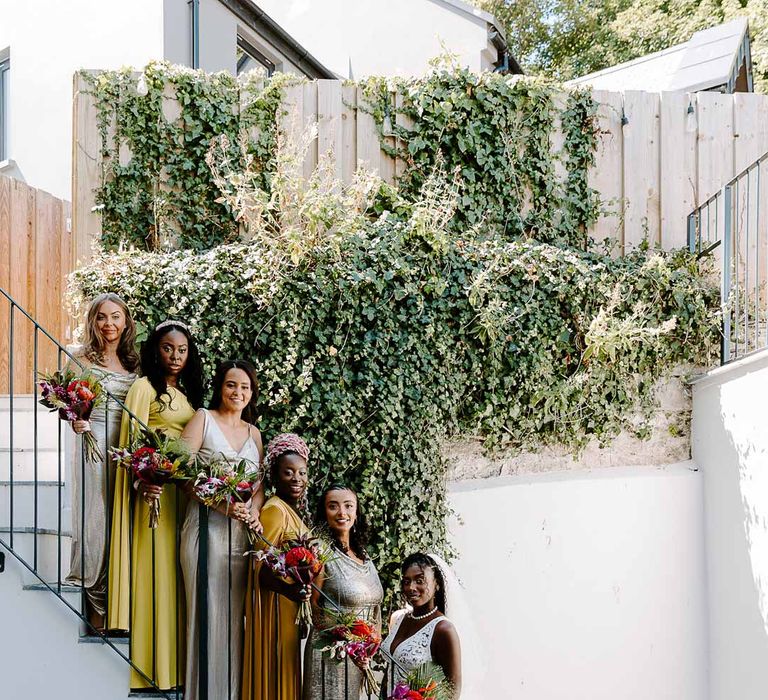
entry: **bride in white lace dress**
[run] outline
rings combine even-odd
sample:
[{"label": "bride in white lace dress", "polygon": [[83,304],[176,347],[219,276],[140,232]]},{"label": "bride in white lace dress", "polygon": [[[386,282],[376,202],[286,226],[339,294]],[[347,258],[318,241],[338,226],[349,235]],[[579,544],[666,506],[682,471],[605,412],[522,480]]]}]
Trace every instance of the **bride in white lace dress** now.
[{"label": "bride in white lace dress", "polygon": [[458,700],[461,696],[462,680],[461,644],[455,626],[446,616],[446,584],[445,577],[440,567],[432,556],[420,552],[406,557],[401,566],[401,591],[409,607],[395,612],[390,620],[389,633],[381,646],[397,663],[394,668],[393,679],[394,684],[404,679],[409,672],[427,662],[431,662],[441,667],[447,679],[454,688],[454,698]]}]

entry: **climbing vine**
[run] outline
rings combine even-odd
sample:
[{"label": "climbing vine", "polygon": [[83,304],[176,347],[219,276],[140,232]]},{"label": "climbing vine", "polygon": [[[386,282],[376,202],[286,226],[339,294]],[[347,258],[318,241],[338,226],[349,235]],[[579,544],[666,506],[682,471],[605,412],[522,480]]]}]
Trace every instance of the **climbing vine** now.
[{"label": "climbing vine", "polygon": [[[588,90],[563,91],[563,87],[540,79],[520,79],[493,73],[475,74],[465,69],[437,70],[422,78],[370,78],[362,84],[366,101],[359,107],[374,116],[384,150],[405,163],[405,172],[398,182],[403,197],[416,197],[429,174],[439,160],[457,176],[459,201],[452,227],[458,230],[479,226],[492,235],[508,240],[523,237],[560,245],[587,247],[587,230],[599,215],[599,198],[587,181],[588,168],[593,164],[597,137],[596,106]],[[393,95],[402,95],[401,105],[394,102]],[[561,132],[562,148],[554,147]]]},{"label": "climbing vine", "polygon": [[[375,525],[371,551],[381,566],[391,566],[413,549],[446,546],[445,464],[439,448],[446,438],[470,434],[485,436],[487,449],[524,450],[557,443],[577,450],[593,437],[605,443],[624,428],[643,434],[645,424],[634,419],[653,413],[653,383],[673,366],[705,362],[712,343],[717,292],[700,273],[699,262],[685,251],[669,254],[640,249],[621,259],[526,240],[510,241],[486,237],[468,239],[452,228],[456,203],[455,188],[438,173],[427,179],[419,199],[406,202],[390,191],[398,214],[375,212],[380,196],[373,182],[354,188],[365,197],[326,183],[289,198],[295,187],[284,174],[271,183],[275,203],[284,202],[289,211],[249,212],[252,242],[219,246],[202,254],[193,251],[104,253],[72,276],[74,309],[82,313],[86,300],[107,289],[122,295],[133,310],[142,333],[167,316],[185,318],[199,343],[208,376],[221,359],[240,355],[255,362],[260,380],[261,426],[267,438],[282,430],[295,430],[309,439],[314,496],[330,481],[346,481],[358,490]],[[233,189],[225,197],[232,202],[263,201],[255,187],[250,198]],[[246,171],[235,180],[254,181]],[[301,210],[301,220],[286,215]]]},{"label": "climbing vine", "polygon": [[226,72],[212,74],[153,61],[139,75],[129,69],[92,74],[84,73],[96,106],[101,143],[102,172],[100,185],[95,195],[102,222],[102,244],[112,250],[124,244],[151,250],[177,248],[206,249],[238,238],[238,226],[227,207],[216,201],[219,194],[204,159],[211,140],[218,135],[228,134],[235,142],[241,129],[249,133],[249,152],[260,166],[259,177],[262,185],[267,185],[275,150],[278,112],[285,86],[299,79],[289,74],[279,74],[267,81],[260,73],[251,73],[238,80]]}]

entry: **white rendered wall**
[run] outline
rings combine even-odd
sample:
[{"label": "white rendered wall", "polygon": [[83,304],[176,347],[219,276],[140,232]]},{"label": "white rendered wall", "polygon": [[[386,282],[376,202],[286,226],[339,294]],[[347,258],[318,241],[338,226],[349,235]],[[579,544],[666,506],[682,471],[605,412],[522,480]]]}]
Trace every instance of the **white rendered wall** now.
[{"label": "white rendered wall", "polygon": [[448,50],[458,55],[460,63],[476,71],[487,69],[496,56],[489,56],[489,41],[486,21],[450,9],[449,4],[430,0],[333,0],[259,0],[258,5],[322,63],[342,77],[358,79],[372,75],[421,75],[429,70],[429,60],[444,52],[441,41]]},{"label": "white rendered wall", "polygon": [[710,623],[710,700],[764,700],[768,695],[768,419],[768,351],[748,359],[716,370],[693,385],[692,453],[704,476]]},{"label": "white rendered wall", "polygon": [[162,4],[156,0],[32,0],[0,0],[0,50],[10,46],[11,76],[9,157],[16,162],[17,169],[6,173],[66,200],[71,200],[72,100],[73,73],[80,68],[114,69],[125,65],[144,66],[150,59],[162,57],[163,39]]},{"label": "white rendered wall", "polygon": [[[452,540],[460,554],[454,570],[465,585],[488,661],[489,696],[524,700],[705,700],[706,696],[706,601],[701,474],[686,463],[664,467],[626,468],[507,477],[453,484],[449,501],[464,524],[452,523]],[[745,700],[745,696],[733,694],[728,700]]]},{"label": "white rendered wall", "polygon": [[[1,698],[9,700],[56,698],[56,700],[126,700],[129,688],[128,664],[111,649],[102,644],[92,643],[78,643],[78,621],[74,614],[49,592],[22,589],[21,566],[6,551],[6,571],[0,575],[0,674],[2,678]],[[71,604],[77,605],[77,597],[70,595]],[[123,644],[123,653],[127,654],[128,646]]]}]

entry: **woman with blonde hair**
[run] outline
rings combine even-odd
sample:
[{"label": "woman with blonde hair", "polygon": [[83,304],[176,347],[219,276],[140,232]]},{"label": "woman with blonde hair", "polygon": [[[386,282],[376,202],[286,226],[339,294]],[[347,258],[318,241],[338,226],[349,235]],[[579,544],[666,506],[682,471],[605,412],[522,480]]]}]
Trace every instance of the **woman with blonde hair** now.
[{"label": "woman with blonde hair", "polygon": [[82,586],[85,592],[86,612],[90,625],[99,632],[103,629],[107,603],[107,544],[109,540],[112,503],[115,480],[115,466],[109,456],[109,449],[116,446],[119,440],[122,410],[120,405],[137,376],[139,358],[135,347],[136,329],[129,308],[120,297],[112,293],[104,293],[94,298],[89,305],[86,319],[84,344],[74,352],[75,362],[69,364],[78,373],[83,369],[92,372],[106,391],[106,400],[93,410],[88,420],[77,420],[72,423],[73,430],[79,434],[89,430],[96,438],[104,460],[90,461],[85,458],[81,439],[77,442],[71,478],[73,486],[72,507],[73,524],[70,571],[66,582]]}]

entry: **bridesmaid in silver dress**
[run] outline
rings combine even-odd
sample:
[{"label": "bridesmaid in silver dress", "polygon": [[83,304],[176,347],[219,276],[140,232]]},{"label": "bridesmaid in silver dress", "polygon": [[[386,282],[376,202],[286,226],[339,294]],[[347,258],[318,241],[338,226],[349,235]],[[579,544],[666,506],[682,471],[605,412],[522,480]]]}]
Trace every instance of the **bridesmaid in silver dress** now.
[{"label": "bridesmaid in silver dress", "polygon": [[[83,459],[82,440],[77,440],[74,460],[71,471],[72,487],[72,538],[70,572],[66,581],[71,584],[84,586],[86,598],[86,614],[91,626],[98,631],[103,631],[107,591],[107,544],[109,537],[107,513],[111,513],[115,479],[115,465],[109,457],[109,449],[117,445],[119,440],[122,410],[118,402],[107,396],[106,400],[93,411],[88,421],[80,420],[72,422],[72,429],[79,434],[89,430],[94,434],[105,461],[91,462]],[[99,379],[104,389],[122,403],[137,375],[139,358],[135,348],[136,331],[129,309],[121,298],[111,292],[93,298],[87,313],[84,343],[74,354],[77,361],[69,366],[79,373],[83,367],[93,372]]]},{"label": "bridesmaid in silver dress", "polygon": [[[247,559],[243,556],[249,548],[247,527],[260,531],[259,513],[264,501],[264,488],[260,482],[248,504],[221,505],[208,511],[207,628],[207,645],[210,657],[201,661],[207,665],[208,685],[208,698],[219,700],[239,700],[242,672],[243,610],[247,577]],[[187,425],[182,436],[199,462],[225,459],[235,464],[243,460],[252,462],[254,471],[259,470],[263,452],[260,431],[254,426],[257,383],[254,367],[248,362],[236,360],[222,363],[217,370],[212,383],[213,394],[209,409],[199,409]],[[187,655],[184,700],[198,700],[200,663],[198,657],[201,623],[197,609],[198,593],[199,516],[203,505],[191,497],[182,529],[180,554],[187,602]],[[191,494],[191,482],[186,489]]]},{"label": "bridesmaid in silver dress", "polygon": [[[363,510],[354,491],[343,485],[334,484],[325,491],[319,500],[316,518],[317,526],[327,526],[335,551],[333,556],[315,582],[316,586],[344,612],[353,614],[373,625],[381,633],[381,604],[384,593],[376,568],[365,550],[367,529]],[[343,700],[357,700],[362,697],[363,673],[349,658],[340,664],[324,658],[320,651],[313,648],[314,629],[310,634],[305,650],[305,675],[303,689],[303,700],[320,700],[324,698]],[[321,630],[334,625],[334,606],[316,591],[312,593],[314,625]]]}]

